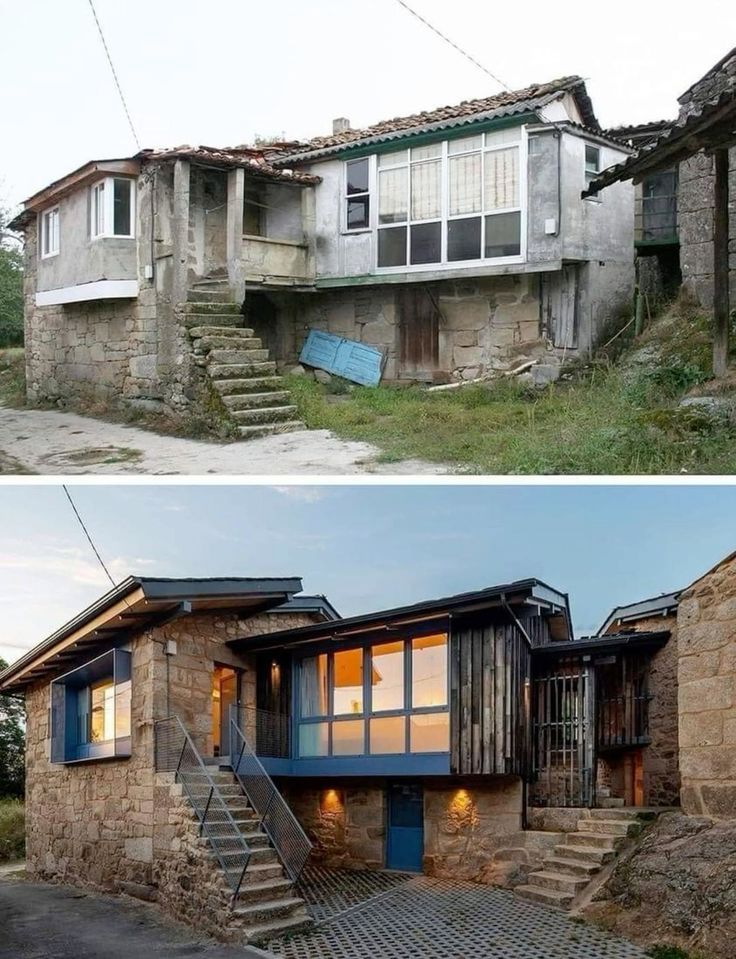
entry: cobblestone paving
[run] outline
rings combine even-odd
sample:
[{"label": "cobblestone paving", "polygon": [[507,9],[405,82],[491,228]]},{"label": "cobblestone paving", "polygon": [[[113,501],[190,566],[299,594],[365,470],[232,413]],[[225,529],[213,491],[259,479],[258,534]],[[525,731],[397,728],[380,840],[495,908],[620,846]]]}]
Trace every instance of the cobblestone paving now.
[{"label": "cobblestone paving", "polygon": [[[333,911],[308,932],[268,943],[269,952],[284,959],[453,959],[643,959],[645,953],[636,946],[584,924],[574,922],[563,913],[519,899],[511,892],[466,882],[431,879],[427,877],[394,877],[397,881],[366,899],[369,890],[361,872],[352,897],[359,901],[342,912]],[[341,896],[347,904],[351,894],[345,891],[336,892],[330,900],[329,887],[348,887],[350,883],[345,873],[331,880],[325,875],[316,877],[315,890],[307,892],[320,908],[336,909]]]}]

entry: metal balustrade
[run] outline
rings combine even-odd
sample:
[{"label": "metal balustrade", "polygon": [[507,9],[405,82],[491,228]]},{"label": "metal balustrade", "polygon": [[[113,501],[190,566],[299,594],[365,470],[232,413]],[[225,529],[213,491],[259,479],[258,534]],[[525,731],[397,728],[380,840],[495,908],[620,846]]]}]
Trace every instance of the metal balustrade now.
[{"label": "metal balustrade", "polygon": [[154,723],[155,761],[157,771],[175,772],[176,782],[181,784],[199,822],[200,834],[208,839],[223,872],[225,878],[233,893],[232,904],[237,899],[251,855],[251,849],[237,825],[216,783],[179,717],[171,717]]},{"label": "metal balustrade", "polygon": [[269,837],[289,877],[296,882],[310,855],[312,845],[298,821],[259,760],[238,720],[250,730],[250,714],[258,711],[245,711],[234,705],[230,712],[230,758],[233,771],[246,796],[260,818],[260,825]]}]

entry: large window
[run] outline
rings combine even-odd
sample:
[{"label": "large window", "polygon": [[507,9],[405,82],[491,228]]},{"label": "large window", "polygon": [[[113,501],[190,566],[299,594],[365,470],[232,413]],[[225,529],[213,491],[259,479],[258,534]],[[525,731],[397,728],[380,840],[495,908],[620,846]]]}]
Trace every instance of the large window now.
[{"label": "large window", "polygon": [[47,258],[59,254],[60,244],[59,213],[59,208],[58,206],[41,214],[40,231],[40,249],[42,258]]},{"label": "large window", "polygon": [[92,238],[113,237],[130,238],[134,236],[135,209],[135,180],[128,178],[109,177],[92,186],[90,194],[90,233]]},{"label": "large window", "polygon": [[129,756],[131,751],[131,655],[127,650],[112,650],[53,681],[50,688],[51,707],[50,714],[51,762],[60,763],[104,758]]},{"label": "large window", "polygon": [[436,264],[453,264],[520,256],[522,248],[521,128],[517,127],[383,154],[377,157],[378,216],[377,263],[379,268],[415,267]]},{"label": "large window", "polygon": [[448,752],[449,748],[448,675],[447,635],[436,634],[307,656],[299,664],[298,750],[301,758]]}]

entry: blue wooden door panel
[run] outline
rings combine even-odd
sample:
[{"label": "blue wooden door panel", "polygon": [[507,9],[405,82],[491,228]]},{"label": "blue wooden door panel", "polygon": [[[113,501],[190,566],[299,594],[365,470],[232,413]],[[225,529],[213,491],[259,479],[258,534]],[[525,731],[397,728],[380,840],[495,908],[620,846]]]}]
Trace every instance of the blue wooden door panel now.
[{"label": "blue wooden door panel", "polygon": [[411,784],[391,784],[388,789],[388,828],[386,852],[386,868],[409,872],[421,872],[423,861],[423,793],[421,785]]},{"label": "blue wooden door panel", "polygon": [[306,365],[322,369],[361,385],[376,386],[380,382],[384,355],[376,348],[331,334],[316,330],[310,330],[300,356],[300,361]]}]

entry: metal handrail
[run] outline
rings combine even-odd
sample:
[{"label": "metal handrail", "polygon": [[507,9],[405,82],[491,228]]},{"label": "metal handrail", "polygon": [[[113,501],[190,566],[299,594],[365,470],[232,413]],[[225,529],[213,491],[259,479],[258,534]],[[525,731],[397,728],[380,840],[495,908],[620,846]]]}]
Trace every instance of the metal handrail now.
[{"label": "metal handrail", "polygon": [[214,851],[227,882],[233,892],[231,906],[236,902],[251,856],[251,850],[245,838],[235,822],[225,800],[185,727],[177,716],[154,722],[155,748],[155,763],[157,771],[175,772],[175,781],[181,784],[198,819],[200,836],[205,835]]},{"label": "metal handrail", "polygon": [[298,821],[250,745],[238,722],[238,706],[230,706],[230,759],[233,771],[248,799],[260,818],[261,826],[269,837],[290,879],[297,881],[311,853],[312,845]]}]

